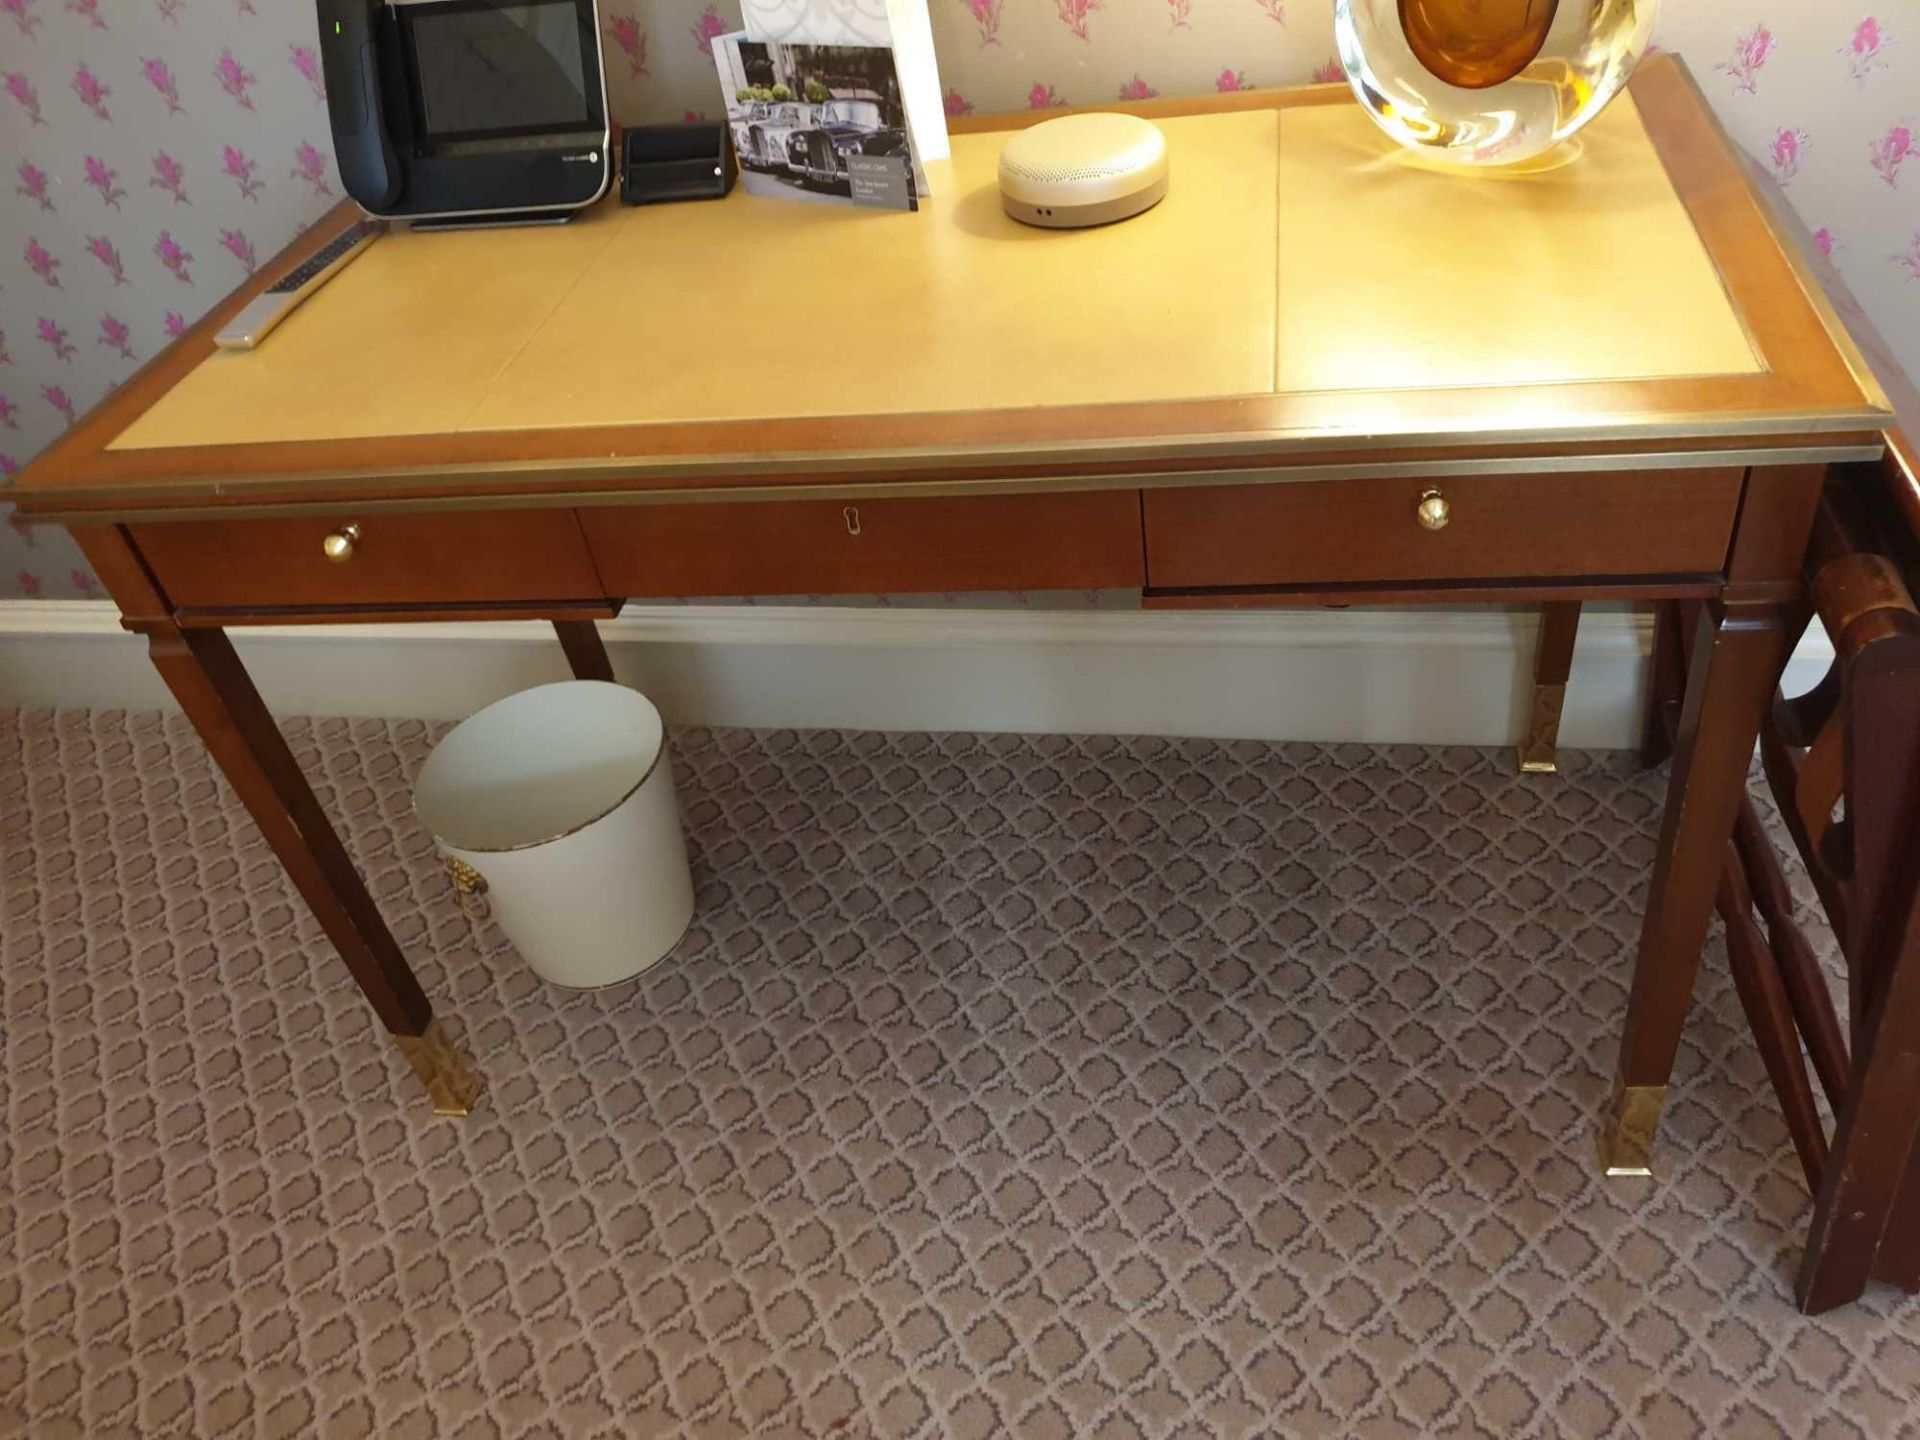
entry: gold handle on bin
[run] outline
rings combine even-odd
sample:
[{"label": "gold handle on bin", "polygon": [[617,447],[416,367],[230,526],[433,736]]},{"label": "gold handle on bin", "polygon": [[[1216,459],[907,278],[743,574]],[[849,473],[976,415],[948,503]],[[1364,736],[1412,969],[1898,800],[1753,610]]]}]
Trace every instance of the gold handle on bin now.
[{"label": "gold handle on bin", "polygon": [[445,862],[459,899],[462,912],[475,919],[487,919],[490,913],[490,903],[486,898],[489,886],[484,876],[468,862],[447,855]]},{"label": "gold handle on bin", "polygon": [[343,563],[352,557],[361,536],[361,527],[355,522],[345,524],[326,535],[323,541],[323,553],[328,560],[337,563]]},{"label": "gold handle on bin", "polygon": [[1417,518],[1422,527],[1430,531],[1440,531],[1449,524],[1451,516],[1451,505],[1438,488],[1429,488],[1422,493],[1417,510]]}]

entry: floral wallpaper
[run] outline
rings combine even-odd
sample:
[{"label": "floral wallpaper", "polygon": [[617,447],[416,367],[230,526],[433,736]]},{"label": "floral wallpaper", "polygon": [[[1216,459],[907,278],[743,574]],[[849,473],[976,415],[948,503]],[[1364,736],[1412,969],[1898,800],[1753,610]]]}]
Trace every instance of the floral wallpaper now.
[{"label": "floral wallpaper", "polygon": [[[312,8],[305,0],[0,0],[0,514],[0,598],[96,595],[99,588],[64,534],[11,524],[4,481],[337,198]],[[1909,368],[1920,372],[1920,0],[1762,4],[1752,0],[1667,0],[1655,42],[1687,57],[1731,133],[1771,171]],[[1336,80],[1330,0],[929,0],[948,108],[954,115]],[[719,109],[708,39],[738,26],[736,0],[601,0],[610,96],[618,119],[679,119]]]}]

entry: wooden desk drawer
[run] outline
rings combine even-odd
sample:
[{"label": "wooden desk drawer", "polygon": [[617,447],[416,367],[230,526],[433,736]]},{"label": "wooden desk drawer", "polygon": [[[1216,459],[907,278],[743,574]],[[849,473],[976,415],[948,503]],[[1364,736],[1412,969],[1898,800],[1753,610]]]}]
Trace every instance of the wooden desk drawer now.
[{"label": "wooden desk drawer", "polygon": [[[1156,588],[1323,584],[1347,582],[1704,574],[1724,568],[1740,500],[1744,471],[1729,468],[1318,482],[1147,491],[1144,497],[1149,584]],[[1418,518],[1422,496],[1437,489],[1448,505],[1445,528],[1427,529]]]},{"label": "wooden desk drawer", "polygon": [[830,501],[727,502],[584,509],[580,515],[597,566],[612,594],[626,597],[832,594],[1139,587],[1144,579],[1137,491],[1063,494]]},{"label": "wooden desk drawer", "polygon": [[[603,595],[573,510],[529,510],[480,514],[419,514],[386,516],[178,522],[132,525],[133,538],[173,604],[183,608],[400,605],[596,599]],[[345,559],[330,560],[323,547],[329,536],[356,522],[359,533]]]}]

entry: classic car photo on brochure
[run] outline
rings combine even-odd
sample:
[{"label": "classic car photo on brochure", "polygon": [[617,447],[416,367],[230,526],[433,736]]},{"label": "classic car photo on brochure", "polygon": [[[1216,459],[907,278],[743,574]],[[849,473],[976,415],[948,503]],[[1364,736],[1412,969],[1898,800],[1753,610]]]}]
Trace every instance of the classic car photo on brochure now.
[{"label": "classic car photo on brochure", "polygon": [[793,137],[806,132],[812,121],[812,106],[788,100],[756,101],[751,102],[748,112],[732,122],[737,157],[743,170],[785,174],[790,170],[790,148]]},{"label": "classic car photo on brochure", "polygon": [[911,208],[926,186],[909,136],[892,49],[884,46],[825,46],[752,42],[737,34],[718,37],[712,42],[744,188],[751,194],[818,202],[874,204],[873,186],[893,187],[898,208]]},{"label": "classic car photo on brochure", "polygon": [[857,95],[832,99],[820,106],[813,126],[788,136],[788,170],[814,187],[848,193],[850,155],[909,155],[909,146],[904,124],[889,124],[879,95]]}]

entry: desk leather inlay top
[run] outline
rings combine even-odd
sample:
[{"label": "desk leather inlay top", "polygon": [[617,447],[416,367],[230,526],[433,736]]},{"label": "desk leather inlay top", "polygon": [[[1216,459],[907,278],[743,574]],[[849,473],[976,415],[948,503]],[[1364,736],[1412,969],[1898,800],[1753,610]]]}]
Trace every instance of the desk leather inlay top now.
[{"label": "desk leather inlay top", "polygon": [[256,352],[214,352],[118,437],[111,448],[143,448],[456,431],[517,349],[552,312],[614,231],[597,215],[572,226],[384,237],[287,319]]},{"label": "desk leather inlay top", "polygon": [[1676,195],[1630,96],[1623,95],[1580,135],[1574,161],[1535,173],[1437,171],[1384,136],[1357,106],[1300,107],[1281,115],[1278,390],[1291,391],[1511,385],[1757,373],[1762,367],[1683,204]]},{"label": "desk leather inlay top", "polygon": [[[443,259],[446,235],[391,235],[288,320],[255,355],[213,356],[118,439],[116,448],[334,438],[427,431],[1059,405],[1271,392],[1273,382],[1275,113],[1248,112],[1167,120],[1181,195],[1128,225],[1065,234],[1020,226],[1001,213],[994,178],[1000,135],[956,136],[953,180],[916,215],[750,197],[634,209],[612,206],[559,231],[492,231],[459,237],[461,252]],[[358,368],[421,387],[429,408],[410,418],[398,397],[362,407],[333,404],[309,387],[313,377]],[[475,280],[433,314],[396,306],[430,258],[436,280],[472,265]],[[541,305],[505,311],[489,298],[538,290]],[[518,247],[511,259],[468,257],[507,234]],[[401,316],[422,328],[411,338],[388,333]],[[349,328],[363,336],[360,355],[340,341]]]},{"label": "desk leather inlay top", "polygon": [[1629,99],[1589,129],[1579,164],[1519,178],[1437,174],[1408,163],[1353,106],[1166,117],[1174,178],[1168,200],[1140,219],[1088,232],[1037,232],[1002,215],[993,179],[1002,133],[956,135],[952,178],[917,216],[733,196],[723,203],[601,209],[569,228],[387,237],[286,322],[257,353],[211,356],[112,443],[121,449],[654,422],[953,411],[1175,400],[1308,391],[1757,373],[1761,366]]}]

